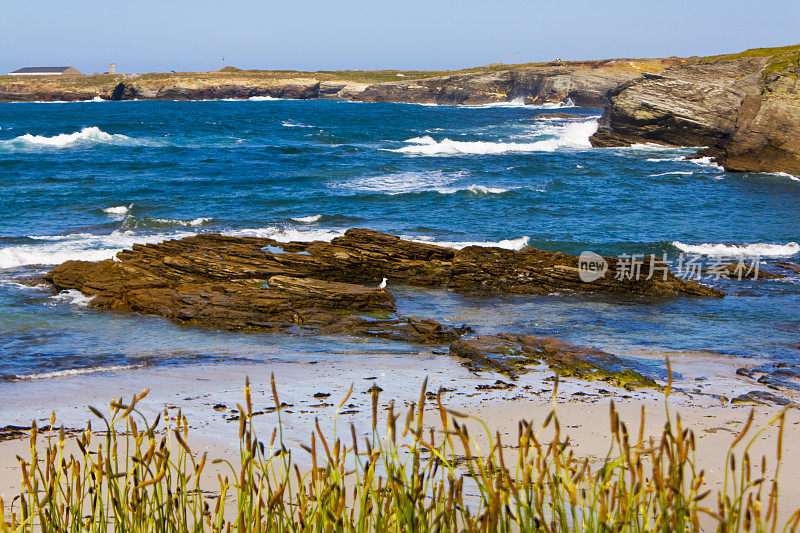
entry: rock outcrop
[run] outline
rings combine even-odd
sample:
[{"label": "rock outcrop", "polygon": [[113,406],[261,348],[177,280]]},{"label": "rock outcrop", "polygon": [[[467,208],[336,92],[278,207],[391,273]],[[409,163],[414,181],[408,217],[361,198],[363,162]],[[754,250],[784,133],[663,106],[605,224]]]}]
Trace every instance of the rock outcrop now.
[{"label": "rock outcrop", "polygon": [[[326,332],[344,331],[424,342],[446,342],[459,337],[461,331],[435,322],[397,316],[395,303],[390,294],[371,288],[384,275],[394,282],[422,286],[445,286],[464,291],[498,291],[521,294],[546,294],[556,291],[593,291],[667,297],[680,295],[721,296],[719,291],[671,276],[635,280],[600,279],[589,284],[581,281],[577,272],[577,257],[533,249],[518,251],[473,246],[460,250],[409,241],[372,230],[353,229],[330,242],[298,242],[281,244],[271,239],[228,237],[209,233],[156,244],[138,245],[117,254],[117,259],[97,262],[68,261],[54,268],[45,278],[59,290],[74,289],[92,297],[91,306],[105,309],[126,310],[163,316],[178,321],[228,329],[307,330]],[[606,258],[611,265],[617,260]]]},{"label": "rock outcrop", "polygon": [[634,143],[653,142],[670,145],[706,147],[698,155],[712,157],[727,170],[749,172],[783,172],[800,175],[800,93],[797,89],[797,65],[800,58],[800,46],[780,49],[756,51],[728,57],[701,59],[685,64],[668,67],[662,73],[645,75],[613,90],[600,129],[592,138],[593,145],[600,147],[629,145]]},{"label": "rock outcrop", "polygon": [[[516,376],[526,365],[543,361],[559,373],[590,379],[604,379],[624,386],[653,385],[648,379],[630,370],[614,355],[548,338],[504,335],[463,338],[472,329],[399,314],[392,294],[376,289],[377,280],[387,276],[392,284],[448,287],[460,291],[547,294],[558,291],[588,291],[657,297],[690,296],[722,296],[719,291],[666,274],[646,279],[601,278],[587,284],[579,279],[576,256],[533,249],[520,251],[474,246],[461,250],[405,240],[373,230],[352,229],[332,241],[280,243],[271,239],[202,234],[157,244],[137,245],[118,253],[116,258],[97,262],[68,261],[52,269],[44,278],[58,290],[75,290],[92,297],[90,304],[94,308],[159,315],[180,323],[232,330],[252,330],[281,332],[346,333],[416,343],[451,344],[450,354],[469,359],[473,369],[487,368]],[[618,259],[606,258],[612,269]]]},{"label": "rock outcrop", "polygon": [[527,371],[530,365],[543,363],[560,375],[601,380],[628,388],[645,387],[655,387],[656,383],[652,379],[630,369],[627,364],[614,355],[590,347],[580,346],[556,338],[505,334],[497,334],[457,340],[450,345],[450,354],[467,359],[470,367],[477,370],[488,368],[513,376],[519,373]]}]

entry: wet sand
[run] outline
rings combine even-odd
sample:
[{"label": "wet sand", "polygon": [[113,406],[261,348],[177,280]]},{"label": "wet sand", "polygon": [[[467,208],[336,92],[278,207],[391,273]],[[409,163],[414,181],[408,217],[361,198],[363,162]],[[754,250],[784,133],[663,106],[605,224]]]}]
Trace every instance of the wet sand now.
[{"label": "wet sand", "polygon": [[[511,442],[516,437],[518,420],[527,419],[539,426],[553,407],[552,372],[538,368],[514,381],[495,373],[472,374],[451,357],[424,350],[413,354],[396,355],[379,354],[353,363],[311,362],[233,363],[209,365],[141,368],[129,371],[87,374],[59,378],[5,383],[0,388],[0,427],[9,424],[28,426],[33,418],[41,426],[49,423],[51,409],[56,411],[57,423],[70,428],[82,428],[91,417],[85,406],[92,405],[106,411],[112,397],[128,398],[148,387],[152,392],[139,406],[151,420],[164,409],[173,417],[179,408],[191,423],[190,444],[199,454],[207,450],[209,457],[236,458],[238,454],[236,403],[242,403],[245,377],[252,381],[254,411],[264,411],[254,421],[261,438],[268,438],[278,421],[270,389],[270,374],[275,373],[281,403],[288,404],[280,411],[285,445],[296,448],[308,441],[316,417],[327,436],[335,430],[349,435],[349,424],[354,423],[358,434],[369,435],[371,397],[367,390],[375,384],[384,389],[379,399],[384,410],[393,399],[398,410],[418,399],[424,377],[429,376],[428,393],[445,387],[443,398],[447,407],[479,417]],[[679,411],[686,427],[692,427],[698,439],[698,467],[706,469],[708,488],[715,489],[722,483],[724,455],[745,421],[752,406],[730,404],[727,399],[750,390],[766,390],[734,374],[741,360],[711,362],[700,353],[669,353],[677,377],[669,405],[673,413]],[[612,398],[633,435],[638,432],[641,405],[647,409],[645,436],[659,437],[665,421],[664,397],[662,392],[647,390],[627,391],[599,382],[562,378],[555,401],[561,425],[570,436],[577,456],[600,459],[608,452],[609,403]],[[800,409],[790,409],[787,414],[782,471],[781,516],[787,517],[800,503],[800,485],[795,478],[800,469]],[[27,438],[0,441],[0,493],[7,503],[19,489],[17,455],[29,455]],[[777,428],[770,428],[755,442],[751,456],[774,459]],[[761,427],[781,410],[778,406],[756,406],[755,428]],[[335,417],[337,407],[352,383],[354,392]],[[436,428],[439,414],[430,406],[427,421]],[[294,459],[302,463],[305,454],[299,450]]]}]

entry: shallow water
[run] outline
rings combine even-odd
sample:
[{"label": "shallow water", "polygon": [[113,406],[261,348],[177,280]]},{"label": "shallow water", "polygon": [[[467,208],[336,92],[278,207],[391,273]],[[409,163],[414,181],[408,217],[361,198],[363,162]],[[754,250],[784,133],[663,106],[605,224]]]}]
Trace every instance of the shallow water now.
[{"label": "shallow water", "polygon": [[[350,227],[369,227],[417,240],[458,246],[479,242],[517,249],[530,246],[576,254],[588,249],[605,255],[690,252],[762,258],[763,265],[800,258],[800,180],[784,175],[726,173],[706,160],[687,160],[696,150],[644,146],[622,149],[591,149],[587,138],[596,128],[597,110],[568,108],[583,119],[532,120],[549,110],[526,106],[430,106],[399,104],[365,104],[340,101],[119,102],[0,104],[0,357],[3,375],[47,377],[96,368],[180,364],[225,360],[364,358],[371,350],[408,351],[416,348],[372,340],[227,333],[175,326],[164,319],[91,310],[77,294],[53,296],[38,289],[20,287],[12,281],[68,259],[103,259],[132,244],[205,232],[268,236],[281,240],[331,239]],[[724,299],[647,300],[586,295],[476,297],[395,286],[401,311],[472,325],[480,331],[517,331],[554,336],[623,353],[641,349],[697,350],[794,362],[800,354],[800,278],[794,274],[784,280],[708,281],[729,293]]]}]

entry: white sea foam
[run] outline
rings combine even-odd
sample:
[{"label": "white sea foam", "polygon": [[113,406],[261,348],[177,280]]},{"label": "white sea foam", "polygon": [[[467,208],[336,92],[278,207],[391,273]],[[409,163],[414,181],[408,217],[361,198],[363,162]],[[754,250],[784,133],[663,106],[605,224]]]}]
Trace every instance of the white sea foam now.
[{"label": "white sea foam", "polygon": [[788,178],[791,180],[796,181],[800,181],[800,176],[796,176],[785,172],[772,172],[770,173],[762,173],[764,174],[772,176]]},{"label": "white sea foam", "polygon": [[300,128],[314,128],[314,126],[309,125],[297,122],[287,121],[283,121],[282,124],[283,127]]},{"label": "white sea foam", "polygon": [[498,241],[440,241],[428,236],[413,236],[405,235],[400,237],[405,240],[448,247],[457,249],[461,249],[470,246],[496,247],[513,250],[520,250],[527,247],[530,239],[527,235],[516,239],[505,239]]},{"label": "white sea foam", "polygon": [[435,191],[444,194],[452,194],[460,192],[464,192],[476,195],[504,194],[515,188],[488,187],[481,185],[473,184],[462,188],[445,188],[435,189]]},{"label": "white sea foam", "polygon": [[33,236],[29,238],[42,243],[13,245],[0,248],[0,269],[5,269],[28,265],[50,265],[59,264],[68,260],[77,260],[96,261],[113,258],[118,252],[135,244],[157,243],[168,239],[185,237],[194,233],[178,232],[169,234],[149,235],[139,235],[126,231],[117,231],[106,235],[82,234],[74,234],[55,236]]},{"label": "white sea foam", "polygon": [[81,307],[88,307],[89,303],[93,300],[94,296],[88,296],[76,290],[70,289],[58,292],[57,294],[50,297],[50,299],[63,303],[67,303]]},{"label": "white sea foam", "polygon": [[298,229],[273,226],[274,227],[240,229],[223,232],[223,235],[238,237],[251,237],[268,238],[273,239],[279,242],[286,242],[297,241],[301,242],[322,241],[330,241],[334,238],[344,235],[345,230],[323,229],[317,229],[313,230],[305,229]]},{"label": "white sea foam", "polygon": [[164,218],[155,218],[149,219],[157,223],[167,225],[178,225],[190,227],[196,227],[201,226],[213,221],[213,218],[209,217],[198,217],[198,218],[187,220]]},{"label": "white sea foam", "polygon": [[543,130],[533,131],[534,136],[550,135],[554,137],[530,142],[468,141],[456,141],[446,137],[439,142],[430,136],[416,137],[404,141],[409,145],[390,151],[412,155],[436,156],[443,155],[490,154],[499,154],[513,152],[552,152],[559,149],[591,149],[589,138],[597,131],[598,125],[597,119],[577,122],[570,122],[556,126],[551,126],[552,130]]},{"label": "white sea foam", "polygon": [[292,220],[302,223],[316,223],[322,218],[323,214],[316,214],[318,215],[313,215],[301,217],[292,217]]},{"label": "white sea foam", "polygon": [[25,134],[10,140],[0,141],[0,146],[4,146],[53,147],[58,148],[71,146],[79,144],[108,143],[107,144],[130,142],[131,138],[125,135],[119,134],[110,134],[101,130],[95,126],[86,127],[77,132],[66,134],[60,134],[50,137],[38,135]]},{"label": "white sea foam", "polygon": [[694,164],[716,170],[724,171],[725,168],[713,161],[713,158],[706,156],[707,157],[693,158],[683,158],[686,160]]},{"label": "white sea foam", "polygon": [[123,205],[121,206],[107,207],[102,209],[103,212],[110,215],[114,215],[118,216],[123,215],[127,215],[133,207],[133,204],[127,206]]},{"label": "white sea foam", "polygon": [[679,241],[675,241],[671,243],[683,252],[713,256],[744,257],[750,256],[771,257],[782,257],[795,255],[800,252],[800,245],[795,242],[790,242],[786,244],[755,243],[749,244],[722,244],[718,243],[686,244]]},{"label": "white sea foam", "polygon": [[693,175],[694,173],[695,172],[687,171],[668,171],[670,172],[666,172],[654,174],[650,174],[649,177],[655,177],[671,175]]},{"label": "white sea foam", "polygon": [[114,372],[118,371],[131,370],[144,367],[145,365],[139,364],[137,365],[116,365],[69,369],[47,372],[18,375],[13,377],[18,380],[38,380],[72,376],[102,372]]},{"label": "white sea foam", "polygon": [[663,158],[647,158],[646,161],[649,162],[678,162],[685,161],[685,157],[681,156],[677,156],[679,157]]},{"label": "white sea foam", "polygon": [[252,96],[247,99],[247,100],[252,101],[271,101],[280,100],[282,99],[274,97],[268,96]]},{"label": "white sea foam", "polygon": [[360,178],[341,183],[329,183],[328,186],[335,189],[342,189],[368,193],[377,193],[394,195],[430,191],[434,191],[451,184],[463,176],[463,172],[447,173],[439,171],[421,171],[417,172],[405,172]]},{"label": "white sea foam", "polygon": [[666,151],[675,150],[677,147],[654,143],[635,143],[630,145],[627,149],[649,151]]}]

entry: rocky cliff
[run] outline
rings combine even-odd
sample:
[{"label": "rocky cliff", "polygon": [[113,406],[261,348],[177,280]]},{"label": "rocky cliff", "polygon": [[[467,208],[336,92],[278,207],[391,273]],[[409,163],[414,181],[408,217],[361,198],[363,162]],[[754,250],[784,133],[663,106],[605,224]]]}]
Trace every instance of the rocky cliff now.
[{"label": "rocky cliff", "polygon": [[683,65],[674,65],[657,74],[652,73],[618,87],[610,92],[603,123],[591,140],[595,146],[617,146],[640,142],[654,142],[679,146],[705,146],[698,155],[711,156],[728,170],[751,172],[783,172],[800,175],[800,94],[797,89],[798,65],[800,46],[775,49],[754,50],[735,55],[699,59]]}]

